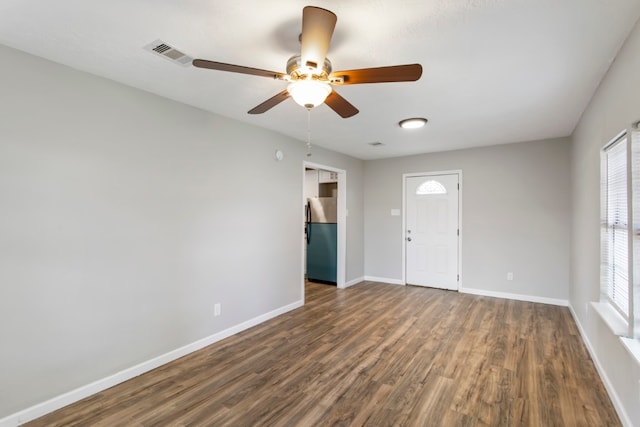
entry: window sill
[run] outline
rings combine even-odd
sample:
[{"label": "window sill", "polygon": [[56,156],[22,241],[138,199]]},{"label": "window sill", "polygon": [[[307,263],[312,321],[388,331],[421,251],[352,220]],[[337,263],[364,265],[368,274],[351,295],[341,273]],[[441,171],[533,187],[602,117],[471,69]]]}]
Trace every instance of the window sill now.
[{"label": "window sill", "polygon": [[635,360],[640,367],[640,343],[637,339],[620,337],[621,341],[626,349]]},{"label": "window sill", "polygon": [[624,347],[640,367],[640,341],[636,339],[627,337],[628,331],[628,325],[625,319],[612,307],[607,303],[595,302],[591,302],[591,305],[596,312],[600,315],[604,322],[615,335],[619,337]]},{"label": "window sill", "polygon": [[612,307],[608,303],[596,302],[590,302],[593,309],[598,313],[605,323],[611,330],[614,334],[620,337],[625,337],[628,333],[628,325],[625,319]]}]

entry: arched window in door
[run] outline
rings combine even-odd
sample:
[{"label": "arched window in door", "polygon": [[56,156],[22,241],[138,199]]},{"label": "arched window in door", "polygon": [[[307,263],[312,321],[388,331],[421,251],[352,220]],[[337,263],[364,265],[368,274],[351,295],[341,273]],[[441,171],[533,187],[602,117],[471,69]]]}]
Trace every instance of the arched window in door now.
[{"label": "arched window in door", "polygon": [[446,188],[439,182],[435,180],[427,180],[418,187],[416,191],[416,195],[436,195],[447,194]]}]

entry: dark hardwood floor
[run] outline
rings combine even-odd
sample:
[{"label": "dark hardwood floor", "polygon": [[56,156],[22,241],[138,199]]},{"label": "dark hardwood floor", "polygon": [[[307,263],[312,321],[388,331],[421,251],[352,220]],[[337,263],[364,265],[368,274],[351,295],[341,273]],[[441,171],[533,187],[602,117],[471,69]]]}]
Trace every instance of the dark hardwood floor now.
[{"label": "dark hardwood floor", "polygon": [[489,298],[432,289],[365,282],[345,290],[321,284],[308,283],[305,306],[34,421],[28,426],[392,426],[612,426],[621,425],[567,308],[541,304]]}]

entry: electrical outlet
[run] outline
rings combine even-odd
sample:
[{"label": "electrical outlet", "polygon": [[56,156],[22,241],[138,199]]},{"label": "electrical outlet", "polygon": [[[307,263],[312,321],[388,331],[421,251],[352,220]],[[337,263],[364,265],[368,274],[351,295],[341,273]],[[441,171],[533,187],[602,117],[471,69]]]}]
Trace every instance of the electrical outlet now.
[{"label": "electrical outlet", "polygon": [[513,279],[513,272],[508,272],[507,275],[507,279],[508,281],[512,281]]},{"label": "electrical outlet", "polygon": [[221,314],[221,305],[220,303],[216,303],[214,306],[214,316],[220,316]]}]

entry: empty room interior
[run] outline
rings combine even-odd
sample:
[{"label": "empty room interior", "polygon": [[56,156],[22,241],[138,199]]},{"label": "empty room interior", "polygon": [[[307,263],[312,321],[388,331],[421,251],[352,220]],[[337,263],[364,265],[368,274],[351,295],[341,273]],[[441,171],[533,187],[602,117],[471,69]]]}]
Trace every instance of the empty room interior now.
[{"label": "empty room interior", "polygon": [[640,426],[640,196],[640,0],[436,0],[397,2],[374,0],[334,1],[119,1],[111,2],[4,0],[0,10],[0,427],[70,425],[361,425]]}]

